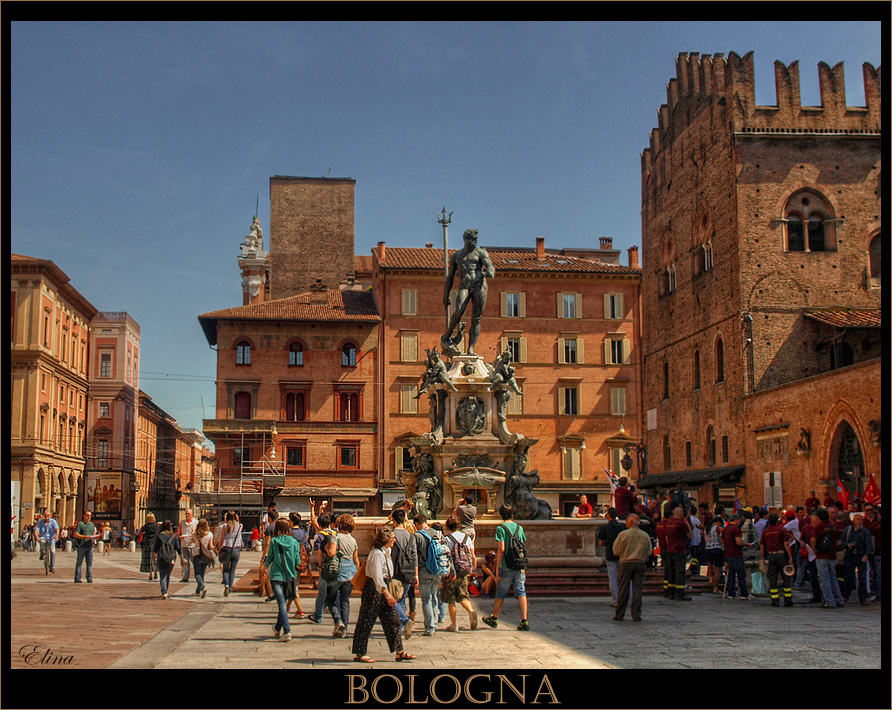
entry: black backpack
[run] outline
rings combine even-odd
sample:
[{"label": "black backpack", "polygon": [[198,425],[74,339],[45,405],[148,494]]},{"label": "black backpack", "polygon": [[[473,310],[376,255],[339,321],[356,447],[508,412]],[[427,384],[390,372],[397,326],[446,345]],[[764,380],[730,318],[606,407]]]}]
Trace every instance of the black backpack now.
[{"label": "black backpack", "polygon": [[833,537],[831,528],[817,538],[815,552],[822,554],[829,554],[833,552],[832,539]]},{"label": "black backpack", "polygon": [[170,564],[176,560],[177,554],[172,537],[168,535],[163,534],[158,536],[159,544],[159,548],[157,553],[158,559],[167,563]]},{"label": "black backpack", "polygon": [[405,583],[410,583],[414,580],[417,558],[411,554],[415,549],[415,544],[414,540],[410,535],[408,540],[402,541],[395,533],[395,541],[392,551],[392,557],[394,569],[393,578],[401,581]]},{"label": "black backpack", "polygon": [[527,549],[525,543],[520,540],[517,535],[520,526],[516,524],[516,526],[513,534],[508,531],[507,527],[503,526],[506,532],[510,536],[505,548],[504,560],[508,569],[519,571],[527,569],[528,563]]},{"label": "black backpack", "polygon": [[[340,546],[340,539],[335,535],[331,535],[327,537],[323,546],[323,562],[320,571],[320,577],[327,581],[331,581],[336,580],[340,573],[340,565],[341,559],[339,554]],[[333,542],[336,544],[336,553],[330,557],[324,549]],[[301,543],[298,543],[299,548]]]}]

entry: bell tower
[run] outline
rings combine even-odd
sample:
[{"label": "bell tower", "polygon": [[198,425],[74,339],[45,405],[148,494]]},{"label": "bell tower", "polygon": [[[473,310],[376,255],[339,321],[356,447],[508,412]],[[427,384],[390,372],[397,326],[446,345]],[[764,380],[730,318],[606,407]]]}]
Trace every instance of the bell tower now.
[{"label": "bell tower", "polygon": [[268,268],[268,254],[263,248],[263,234],[258,218],[255,214],[249,235],[245,237],[241,245],[238,261],[242,276],[243,305],[255,304],[264,302],[266,293]]}]

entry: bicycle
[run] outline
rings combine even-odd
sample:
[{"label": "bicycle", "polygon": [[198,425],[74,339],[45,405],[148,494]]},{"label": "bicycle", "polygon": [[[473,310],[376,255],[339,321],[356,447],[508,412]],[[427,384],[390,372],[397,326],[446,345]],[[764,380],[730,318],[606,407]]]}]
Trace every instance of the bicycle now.
[{"label": "bicycle", "polygon": [[48,577],[52,567],[50,554],[51,556],[52,546],[54,541],[44,541],[46,540],[40,542],[43,559],[44,563],[45,573]]}]

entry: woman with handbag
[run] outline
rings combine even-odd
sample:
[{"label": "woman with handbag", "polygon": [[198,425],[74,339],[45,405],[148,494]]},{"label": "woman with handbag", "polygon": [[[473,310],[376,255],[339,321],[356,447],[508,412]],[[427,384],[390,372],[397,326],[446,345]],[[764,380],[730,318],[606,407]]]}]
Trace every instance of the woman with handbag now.
[{"label": "woman with handbag", "polygon": [[212,548],[213,537],[206,519],[200,518],[197,523],[193,536],[194,552],[192,559],[193,567],[197,585],[195,595],[200,595],[203,599],[208,591],[204,581],[204,577],[207,567],[213,563],[214,559]]},{"label": "woman with handbag", "polygon": [[160,530],[153,513],[146,513],[145,522],[139,533],[139,540],[141,547],[141,559],[140,572],[149,574],[148,580],[158,579],[158,572],[154,557],[154,547],[155,541]]},{"label": "woman with handbag", "polygon": [[359,614],[354,633],[352,651],[356,662],[371,664],[376,662],[367,655],[368,640],[375,620],[380,619],[390,651],[396,653],[395,661],[410,660],[416,658],[403,650],[399,619],[395,610],[396,601],[402,597],[401,583],[397,580],[392,580],[393,568],[390,552],[395,540],[393,528],[383,527],[376,534],[364,568],[366,579],[363,590]]},{"label": "woman with handbag", "polygon": [[224,596],[229,596],[233,587],[236,568],[239,561],[242,547],[242,526],[235,511],[228,511],[225,517],[225,524],[219,527],[216,540],[216,547],[221,565],[224,588]]},{"label": "woman with handbag", "polygon": [[290,522],[285,518],[276,520],[268,546],[266,556],[261,563],[261,574],[267,572],[278,607],[277,619],[273,628],[274,636],[282,641],[292,640],[287,607],[287,601],[296,597],[298,567],[300,559],[299,544],[292,534]]}]

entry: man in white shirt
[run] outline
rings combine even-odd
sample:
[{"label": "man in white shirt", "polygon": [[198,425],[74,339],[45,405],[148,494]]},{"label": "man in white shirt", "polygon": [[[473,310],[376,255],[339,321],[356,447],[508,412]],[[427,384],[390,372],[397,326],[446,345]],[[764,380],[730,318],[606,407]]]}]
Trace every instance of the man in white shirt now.
[{"label": "man in white shirt", "polygon": [[180,521],[177,532],[181,547],[181,565],[183,573],[182,582],[189,583],[190,571],[192,565],[193,549],[193,534],[197,525],[197,520],[193,518],[193,511],[190,509],[185,509],[185,520]]}]

